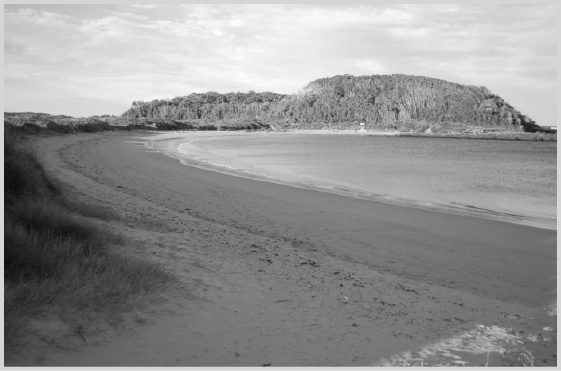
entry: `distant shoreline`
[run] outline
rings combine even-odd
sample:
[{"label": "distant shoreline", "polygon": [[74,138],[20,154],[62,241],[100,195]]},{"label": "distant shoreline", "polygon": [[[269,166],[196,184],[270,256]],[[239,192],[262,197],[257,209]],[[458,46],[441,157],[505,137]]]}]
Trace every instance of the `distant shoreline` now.
[{"label": "distant shoreline", "polygon": [[273,132],[286,133],[312,134],[323,134],[328,135],[332,134],[351,135],[365,135],[388,136],[399,136],[401,133],[398,131],[371,130],[362,130],[346,129],[348,130],[340,129],[342,130],[334,129],[303,129],[301,130],[273,130]]},{"label": "distant shoreline", "polygon": [[389,130],[343,129],[276,129],[268,124],[252,123],[235,127],[222,126],[220,122],[188,124],[172,121],[159,124],[151,121],[133,122],[125,125],[125,121],[115,121],[115,118],[77,119],[68,118],[38,117],[22,120],[12,120],[10,116],[5,116],[5,125],[13,125],[23,132],[32,133],[55,133],[62,134],[82,132],[121,131],[131,131],[135,130],[147,132],[208,132],[212,131],[229,132],[261,132],[297,133],[306,134],[384,136],[430,138],[476,139],[493,140],[557,142],[557,134],[536,133],[513,131],[503,131],[481,132],[475,130],[463,132],[420,132]]},{"label": "distant shoreline", "polygon": [[376,136],[393,136],[402,137],[425,138],[463,139],[505,140],[508,141],[532,141],[557,142],[556,134],[550,134],[534,133],[510,131],[505,131],[481,133],[419,133],[394,131],[372,130],[339,130],[333,129],[323,130],[319,129],[317,130],[273,130],[277,132],[313,134],[340,134],[353,135]]},{"label": "distant shoreline", "polygon": [[474,133],[409,133],[400,133],[399,136],[406,137],[431,138],[463,139],[474,139],[493,140],[516,141],[533,141],[552,142],[556,142],[557,138],[556,134],[527,133],[528,132],[508,132]]}]

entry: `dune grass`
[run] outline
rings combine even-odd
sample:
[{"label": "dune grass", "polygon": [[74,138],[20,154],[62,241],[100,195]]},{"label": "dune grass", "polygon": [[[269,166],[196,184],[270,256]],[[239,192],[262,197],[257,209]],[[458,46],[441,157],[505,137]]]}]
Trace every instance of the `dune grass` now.
[{"label": "dune grass", "polygon": [[68,210],[86,217],[90,217],[105,220],[113,220],[118,221],[123,220],[123,217],[113,210],[107,207],[84,202],[77,200],[64,197],[59,197],[57,200],[59,205],[63,206],[64,208]]},{"label": "dune grass", "polygon": [[126,250],[127,240],[85,217],[119,221],[120,216],[109,209],[73,200],[66,196],[62,187],[47,174],[20,134],[6,126],[4,137],[4,165],[5,169],[4,190],[5,203],[4,218],[4,329],[5,350],[15,350],[23,339],[34,330],[28,326],[30,320],[53,314],[67,324],[77,320],[81,323],[93,319],[104,319],[111,322],[122,313],[132,309],[139,303],[149,299],[162,290],[178,281],[176,276],[159,265],[124,255],[121,251]]},{"label": "dune grass", "polygon": [[13,199],[17,199],[26,195],[32,195],[37,197],[52,196],[58,196],[60,191],[51,178],[47,176],[45,171],[38,161],[35,155],[25,143],[25,138],[17,129],[10,125],[4,125],[4,187],[5,201],[9,202]]}]

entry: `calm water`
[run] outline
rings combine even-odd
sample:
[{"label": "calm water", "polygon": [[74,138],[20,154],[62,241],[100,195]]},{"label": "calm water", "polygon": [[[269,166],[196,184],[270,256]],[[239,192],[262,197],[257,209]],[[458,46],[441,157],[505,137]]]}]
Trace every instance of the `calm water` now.
[{"label": "calm water", "polygon": [[243,133],[199,136],[176,142],[180,151],[198,160],[232,170],[263,175],[289,182],[294,182],[346,191],[356,194],[373,195],[388,199],[401,199],[436,205],[447,205],[456,207],[489,209],[494,211],[548,219],[555,224],[556,214],[556,143],[424,138],[410,138],[357,135],[297,134],[289,133]]}]

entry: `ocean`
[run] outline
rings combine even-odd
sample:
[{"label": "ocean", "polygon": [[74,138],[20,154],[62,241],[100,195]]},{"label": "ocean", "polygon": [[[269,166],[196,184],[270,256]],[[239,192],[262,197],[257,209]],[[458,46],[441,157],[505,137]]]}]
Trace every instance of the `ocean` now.
[{"label": "ocean", "polygon": [[181,158],[184,163],[236,175],[312,188],[358,197],[458,212],[474,213],[483,216],[556,229],[556,142],[529,142],[463,139],[421,138],[359,134],[259,133],[207,133],[185,133],[184,137],[164,140],[154,145],[170,155]]}]

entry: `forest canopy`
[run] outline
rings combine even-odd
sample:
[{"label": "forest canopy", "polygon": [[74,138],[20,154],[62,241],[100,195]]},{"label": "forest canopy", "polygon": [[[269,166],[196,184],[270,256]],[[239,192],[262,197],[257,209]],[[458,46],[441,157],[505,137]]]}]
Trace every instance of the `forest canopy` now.
[{"label": "forest canopy", "polygon": [[281,129],[320,129],[326,127],[343,129],[356,127],[360,122],[372,129],[393,129],[412,122],[443,123],[460,123],[468,125],[508,129],[534,126],[534,121],[519,112],[501,98],[484,87],[468,86],[427,77],[398,74],[362,76],[342,75],[312,81],[298,94],[289,95],[266,92],[229,93],[221,94],[216,92],[196,93],[171,99],[133,102],[132,107],[123,114],[124,118],[136,119],[191,120],[208,122],[246,120],[258,120]]}]

